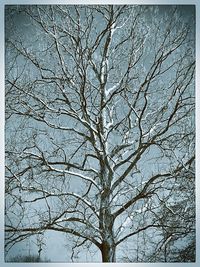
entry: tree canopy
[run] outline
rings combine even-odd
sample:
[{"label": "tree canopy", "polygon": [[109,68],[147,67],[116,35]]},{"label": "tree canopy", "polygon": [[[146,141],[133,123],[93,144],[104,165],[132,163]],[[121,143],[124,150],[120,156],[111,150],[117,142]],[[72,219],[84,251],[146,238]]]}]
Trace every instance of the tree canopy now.
[{"label": "tree canopy", "polygon": [[85,261],[84,255],[77,259],[77,254],[85,249],[91,253],[90,261],[94,261],[93,251],[98,251],[104,262],[126,261],[145,262],[195,261],[195,169],[194,165],[195,153],[195,136],[194,113],[195,104],[194,75],[195,68],[194,29],[194,13],[185,16],[183,6],[169,6],[165,8],[160,6],[106,5],[37,5],[28,6],[6,6],[6,13],[6,162],[6,215],[5,226],[6,236],[5,247],[6,251],[32,236],[40,236],[49,231],[63,232],[69,240],[70,261]]}]

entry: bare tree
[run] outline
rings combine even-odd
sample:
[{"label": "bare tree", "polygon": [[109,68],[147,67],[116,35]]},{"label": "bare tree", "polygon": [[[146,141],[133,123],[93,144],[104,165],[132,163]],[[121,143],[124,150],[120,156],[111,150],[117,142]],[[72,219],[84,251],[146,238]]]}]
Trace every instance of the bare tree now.
[{"label": "bare tree", "polygon": [[85,247],[90,251],[96,249],[101,252],[103,262],[113,262],[125,259],[127,254],[134,249],[134,261],[170,261],[168,245],[178,248],[190,238],[194,239],[194,194],[194,71],[195,66],[194,45],[194,19],[191,15],[190,24],[182,15],[182,6],[171,6],[165,11],[163,7],[155,6],[64,6],[57,6],[9,6],[6,10],[6,224],[6,250],[32,235],[39,235],[49,230],[61,232],[71,238],[72,262],[77,251]]}]

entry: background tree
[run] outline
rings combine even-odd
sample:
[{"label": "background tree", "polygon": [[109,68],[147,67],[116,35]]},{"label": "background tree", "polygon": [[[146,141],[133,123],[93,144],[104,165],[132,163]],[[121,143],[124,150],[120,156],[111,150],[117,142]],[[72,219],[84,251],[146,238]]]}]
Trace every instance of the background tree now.
[{"label": "background tree", "polygon": [[48,259],[42,260],[36,255],[31,255],[27,256],[16,256],[10,259],[9,258],[9,262],[49,262],[49,260]]},{"label": "background tree", "polygon": [[194,14],[185,16],[183,7],[172,6],[165,9],[158,6],[47,6],[7,6],[6,11],[6,227],[6,250],[33,235],[40,235],[49,230],[61,232],[69,237],[72,254],[70,259],[74,262],[76,254],[84,248],[91,252],[97,250],[101,252],[103,263],[129,259],[126,255],[134,250],[134,261],[173,261],[172,250],[179,254],[179,261],[194,261],[194,255],[186,260],[180,257],[184,242],[194,244],[194,215],[194,173],[194,69],[195,65],[194,52]]}]

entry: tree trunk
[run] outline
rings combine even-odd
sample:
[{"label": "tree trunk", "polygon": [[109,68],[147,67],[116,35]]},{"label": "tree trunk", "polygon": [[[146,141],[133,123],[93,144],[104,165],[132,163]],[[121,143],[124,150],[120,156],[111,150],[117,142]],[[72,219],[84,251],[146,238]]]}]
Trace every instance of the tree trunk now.
[{"label": "tree trunk", "polygon": [[100,224],[99,226],[102,233],[102,241],[101,248],[102,258],[102,262],[116,262],[115,253],[116,248],[115,243],[113,229],[114,219],[111,213],[109,202],[110,192],[109,187],[108,186],[107,188],[105,188],[101,196],[101,200],[100,217]]},{"label": "tree trunk", "polygon": [[109,243],[108,241],[104,241],[103,240],[101,249],[102,257],[102,262],[114,262],[116,261],[115,252],[115,246],[114,246],[110,244]]}]

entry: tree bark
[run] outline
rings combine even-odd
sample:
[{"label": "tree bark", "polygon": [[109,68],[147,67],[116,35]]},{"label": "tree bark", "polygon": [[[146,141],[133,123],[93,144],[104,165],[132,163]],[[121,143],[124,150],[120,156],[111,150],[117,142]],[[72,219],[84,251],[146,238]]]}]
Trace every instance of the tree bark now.
[{"label": "tree bark", "polygon": [[101,250],[102,258],[102,262],[115,262],[116,260],[115,253],[116,249],[114,245],[112,245],[107,241],[103,241],[102,243]]},{"label": "tree bark", "polygon": [[110,185],[108,181],[110,179],[107,179],[108,185],[108,187],[105,187],[101,196],[101,202],[100,221],[100,229],[102,233],[102,242],[101,246],[102,262],[115,262],[116,260],[115,255],[116,247],[114,239],[113,226],[114,222],[114,218],[111,212],[109,201],[111,192],[110,191],[109,186],[110,188]]}]

